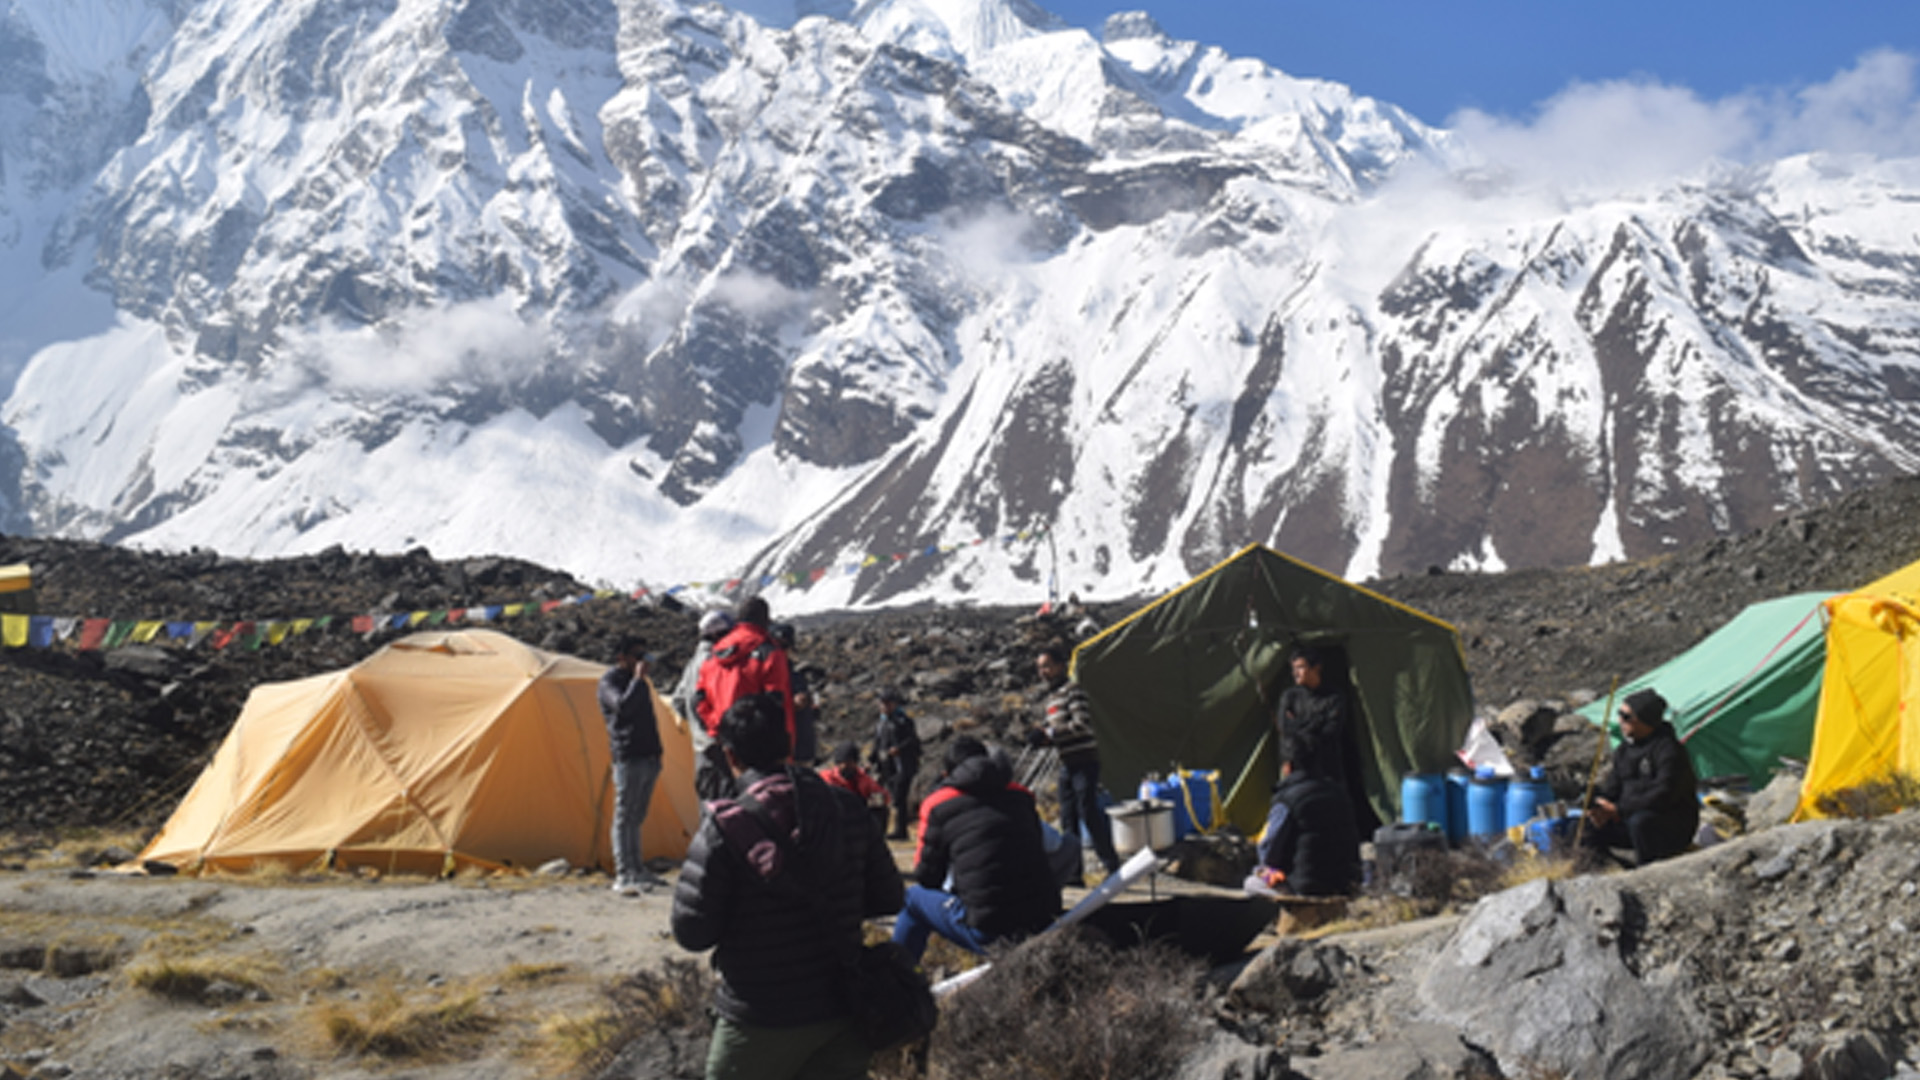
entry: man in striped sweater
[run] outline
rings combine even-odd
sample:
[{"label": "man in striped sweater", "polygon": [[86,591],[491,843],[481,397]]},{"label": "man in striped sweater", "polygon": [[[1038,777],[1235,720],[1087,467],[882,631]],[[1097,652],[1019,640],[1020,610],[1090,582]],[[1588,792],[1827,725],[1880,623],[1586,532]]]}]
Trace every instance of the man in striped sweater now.
[{"label": "man in striped sweater", "polygon": [[1039,653],[1036,663],[1038,673],[1050,691],[1044,705],[1043,723],[1035,732],[1035,742],[1052,745],[1059,754],[1061,764],[1057,789],[1062,833],[1077,837],[1083,822],[1095,853],[1110,874],[1118,870],[1121,864],[1112,842],[1110,822],[1099,801],[1100,765],[1088,698],[1075,680],[1069,678],[1066,650],[1058,646],[1048,646]]}]

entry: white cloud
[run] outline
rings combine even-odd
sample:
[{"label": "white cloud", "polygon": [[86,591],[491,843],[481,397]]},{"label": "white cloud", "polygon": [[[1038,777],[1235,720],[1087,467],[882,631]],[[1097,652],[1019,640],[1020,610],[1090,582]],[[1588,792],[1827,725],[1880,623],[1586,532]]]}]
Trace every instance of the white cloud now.
[{"label": "white cloud", "polygon": [[1534,117],[1523,121],[1467,109],[1453,118],[1470,166],[1517,186],[1546,186],[1571,194],[1606,194],[1690,176],[1719,164],[1749,164],[1812,151],[1865,152],[1888,157],[1920,155],[1920,86],[1916,85],[1916,58],[1884,49],[1869,54],[1828,81],[1794,91],[1749,92],[1707,101],[1688,88],[1641,80],[1574,84],[1544,103]]},{"label": "white cloud", "polygon": [[270,393],[319,384],[339,393],[380,395],[427,393],[454,385],[504,385],[537,373],[549,358],[548,330],[544,325],[526,320],[513,310],[511,299],[504,296],[453,306],[410,310],[394,320],[372,327],[324,328],[290,341],[279,351],[283,362],[275,365],[276,375],[261,388]]},{"label": "white cloud", "polygon": [[751,318],[778,317],[811,308],[813,298],[807,293],[791,289],[771,277],[750,271],[740,271],[726,274],[714,282],[708,294],[710,298],[726,305],[741,315]]}]

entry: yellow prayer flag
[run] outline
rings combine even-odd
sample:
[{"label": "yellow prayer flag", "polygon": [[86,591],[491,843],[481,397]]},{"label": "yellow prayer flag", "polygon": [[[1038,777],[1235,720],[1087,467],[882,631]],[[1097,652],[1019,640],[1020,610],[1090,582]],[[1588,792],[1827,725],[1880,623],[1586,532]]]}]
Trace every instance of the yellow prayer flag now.
[{"label": "yellow prayer flag", "polygon": [[288,636],[291,630],[291,623],[284,621],[272,621],[267,624],[264,635],[266,643],[270,645],[278,645]]},{"label": "yellow prayer flag", "polygon": [[127,640],[136,643],[150,643],[164,626],[164,621],[140,621],[129,635]]},{"label": "yellow prayer flag", "polygon": [[0,617],[0,639],[3,639],[6,647],[13,648],[23,647],[27,644],[30,626],[30,617],[26,615],[8,614]]}]

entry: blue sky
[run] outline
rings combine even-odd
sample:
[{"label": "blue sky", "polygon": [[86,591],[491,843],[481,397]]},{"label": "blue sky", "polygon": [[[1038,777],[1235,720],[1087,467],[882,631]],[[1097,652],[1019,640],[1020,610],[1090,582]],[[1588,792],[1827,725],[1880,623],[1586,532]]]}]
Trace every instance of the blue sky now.
[{"label": "blue sky", "polygon": [[1520,119],[1571,84],[1651,80],[1714,101],[1747,92],[1791,92],[1832,79],[1872,50],[1887,48],[1920,58],[1920,0],[1831,0],[1827,3],[1744,0],[1302,0],[1038,0],[1070,23],[1095,29],[1114,11],[1145,9],[1173,36],[1220,46],[1237,55],[1256,55],[1291,75],[1330,79],[1407,109],[1429,124],[1444,124],[1458,109],[1469,108]]}]

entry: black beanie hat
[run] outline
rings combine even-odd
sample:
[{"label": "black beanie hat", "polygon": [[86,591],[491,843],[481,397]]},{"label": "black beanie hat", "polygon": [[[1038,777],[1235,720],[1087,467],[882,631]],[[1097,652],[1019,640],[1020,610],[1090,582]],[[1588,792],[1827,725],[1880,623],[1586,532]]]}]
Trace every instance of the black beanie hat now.
[{"label": "black beanie hat", "polygon": [[1628,696],[1624,703],[1641,721],[1651,726],[1657,726],[1664,720],[1667,709],[1667,701],[1653,689],[1643,689]]}]

